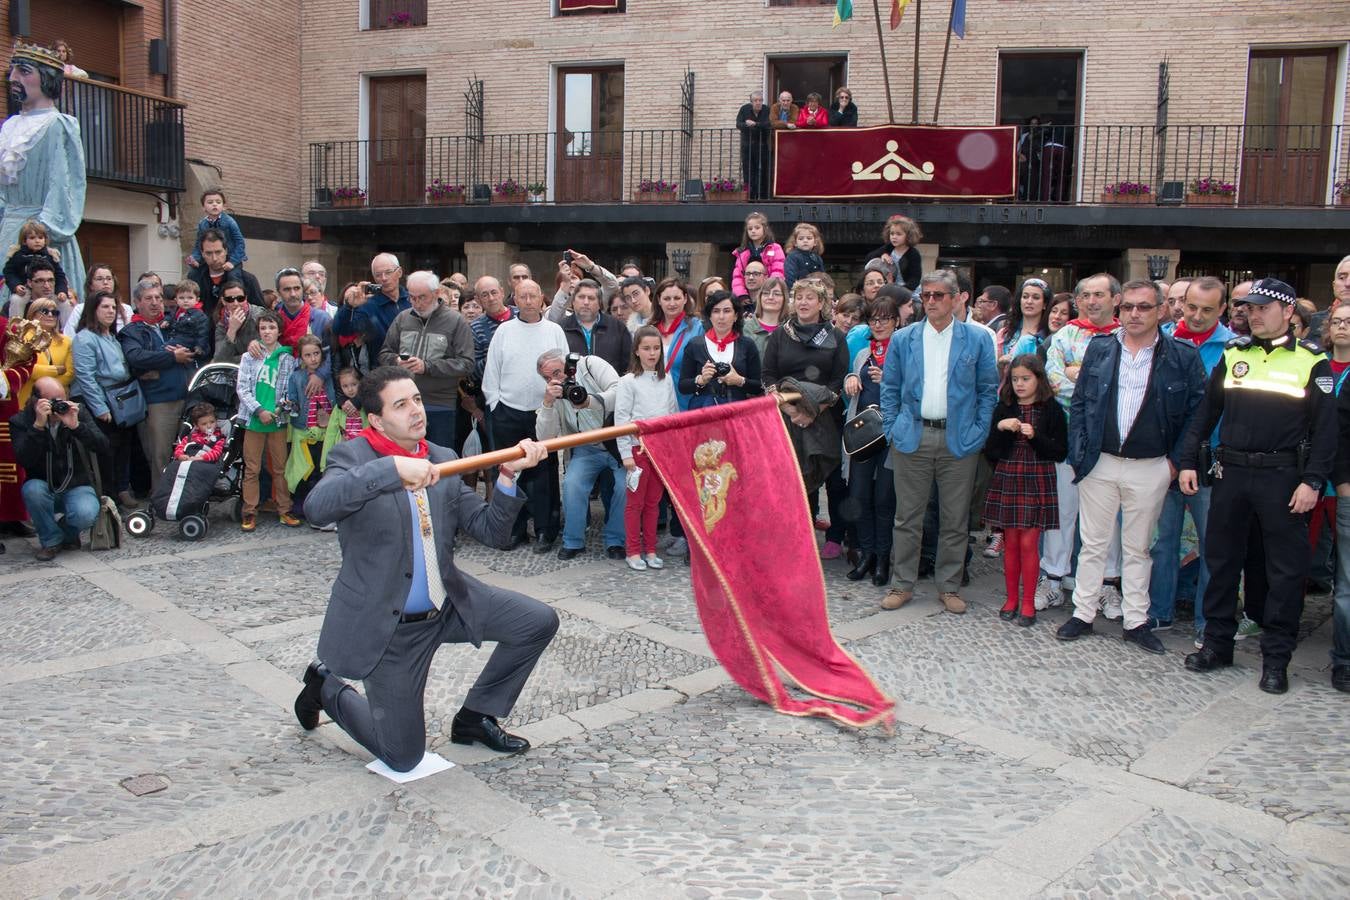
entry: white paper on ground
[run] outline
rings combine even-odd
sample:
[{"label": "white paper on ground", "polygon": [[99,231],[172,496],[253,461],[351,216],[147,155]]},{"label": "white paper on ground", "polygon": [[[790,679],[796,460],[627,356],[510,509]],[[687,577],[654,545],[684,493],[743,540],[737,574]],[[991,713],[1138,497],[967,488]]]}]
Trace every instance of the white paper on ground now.
[{"label": "white paper on ground", "polygon": [[391,769],[382,761],[377,759],[369,763],[366,768],[370,771],[397,783],[403,784],[436,774],[453,767],[454,763],[435,753],[424,753],[423,758],[415,768],[406,772],[399,772]]}]

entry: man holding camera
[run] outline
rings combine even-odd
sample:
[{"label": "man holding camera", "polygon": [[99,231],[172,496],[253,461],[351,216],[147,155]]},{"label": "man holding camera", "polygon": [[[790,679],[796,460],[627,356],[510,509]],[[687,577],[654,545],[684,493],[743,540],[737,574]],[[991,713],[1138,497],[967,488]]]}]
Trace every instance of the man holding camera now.
[{"label": "man holding camera", "polygon": [[9,423],[16,458],[29,475],[22,488],[22,495],[39,537],[40,547],[35,554],[37,561],[51,561],[63,549],[80,549],[80,532],[93,526],[99,511],[99,498],[93,486],[93,467],[99,454],[109,452],[109,442],[87,409],[66,399],[65,388],[55,378],[43,377],[35,382],[33,392],[24,410],[11,418]]},{"label": "man holding camera", "polygon": [[[599,357],[548,349],[537,358],[537,371],[546,384],[542,406],[536,416],[536,436],[539,441],[601,428],[613,411],[619,376],[612,365]],[[613,483],[604,526],[605,552],[608,559],[625,559],[624,536],[625,472],[614,442],[579,446],[570,451],[562,487],[563,515],[563,545],[557,555],[559,559],[570,560],[581,554],[584,548],[590,493],[604,472],[612,473]]]},{"label": "man holding camera", "polygon": [[344,300],[333,322],[334,331],[340,338],[364,333],[369,371],[380,365],[379,357],[389,328],[399,313],[412,307],[408,292],[400,283],[402,269],[397,257],[391,253],[379,253],[372,259],[371,268],[373,282],[361,282],[362,292],[350,301]]}]

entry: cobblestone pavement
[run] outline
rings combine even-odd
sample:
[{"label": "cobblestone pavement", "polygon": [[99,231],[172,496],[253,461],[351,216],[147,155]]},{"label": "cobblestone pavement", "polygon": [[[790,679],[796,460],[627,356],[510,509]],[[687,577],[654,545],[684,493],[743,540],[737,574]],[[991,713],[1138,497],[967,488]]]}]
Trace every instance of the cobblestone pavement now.
[{"label": "cobblestone pavement", "polygon": [[[844,580],[845,561],[824,563],[828,613],[839,639],[900,703],[894,735],[777,715],[729,682],[708,652],[683,562],[639,574],[605,558],[593,532],[588,553],[567,563],[525,548],[507,554],[465,542],[456,557],[468,573],[541,598],[559,610],[562,627],[506,724],[535,742],[529,754],[507,758],[448,743],[449,720],[492,648],[447,647],[435,659],[427,694],[428,746],[458,763],[452,770],[402,787],[364,771],[369,756],[330,723],[304,734],[289,709],[314,646],[339,554],[334,536],[264,521],[248,536],[218,514],[205,542],[184,544],[167,525],[113,553],[67,553],[44,567],[14,538],[0,564],[10,622],[0,635],[0,674],[9,732],[0,756],[8,775],[0,807],[0,897],[886,897],[1342,897],[1350,895],[1350,768],[1344,751],[1350,699],[1328,686],[1329,598],[1310,597],[1286,697],[1258,692],[1259,648],[1247,640],[1234,668],[1205,677],[1182,670],[1191,635],[1184,624],[1163,636],[1168,654],[1154,658],[1121,641],[1119,624],[1098,620],[1095,635],[1068,645],[1052,637],[1068,609],[1047,610],[1029,630],[998,621],[999,563],[975,556],[966,616],[943,614],[930,580],[903,611],[879,611],[880,588]],[[137,797],[121,783],[134,775],[160,776],[162,790]]]}]

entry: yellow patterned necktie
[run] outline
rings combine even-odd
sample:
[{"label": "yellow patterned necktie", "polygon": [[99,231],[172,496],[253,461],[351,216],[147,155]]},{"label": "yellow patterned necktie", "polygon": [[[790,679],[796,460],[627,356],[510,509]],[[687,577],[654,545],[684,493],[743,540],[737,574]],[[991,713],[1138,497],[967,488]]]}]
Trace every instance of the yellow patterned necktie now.
[{"label": "yellow patterned necktie", "polygon": [[418,512],[428,593],[430,601],[437,610],[441,609],[447,595],[440,575],[438,558],[434,538],[434,533],[428,495],[424,487],[413,492]]}]

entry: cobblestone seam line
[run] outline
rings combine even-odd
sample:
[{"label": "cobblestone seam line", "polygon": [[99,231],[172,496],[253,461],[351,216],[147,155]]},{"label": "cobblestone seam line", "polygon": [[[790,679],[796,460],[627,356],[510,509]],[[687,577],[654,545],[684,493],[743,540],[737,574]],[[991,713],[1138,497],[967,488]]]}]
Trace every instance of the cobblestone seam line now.
[{"label": "cobblestone seam line", "polygon": [[88,670],[182,652],[189,648],[178,640],[166,639],[46,661],[18,665],[0,669],[0,685],[10,685],[36,679],[71,674]]}]

